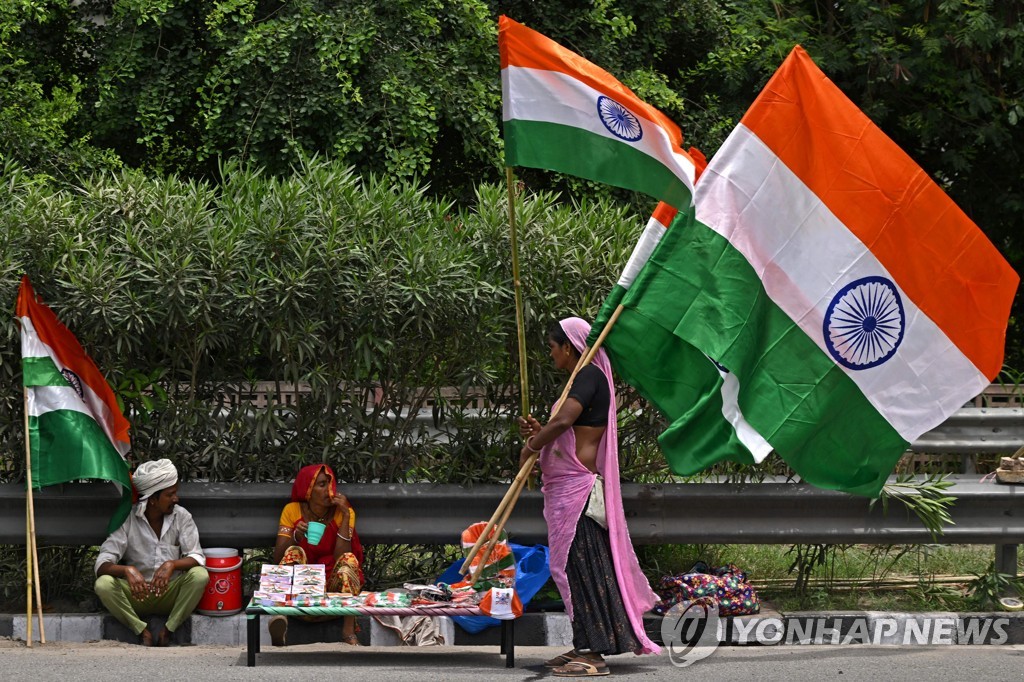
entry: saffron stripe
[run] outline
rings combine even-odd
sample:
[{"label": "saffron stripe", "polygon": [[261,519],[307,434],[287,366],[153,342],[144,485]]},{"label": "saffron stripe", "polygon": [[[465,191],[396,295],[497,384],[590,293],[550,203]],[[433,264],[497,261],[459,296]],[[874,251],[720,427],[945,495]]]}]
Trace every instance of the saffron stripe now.
[{"label": "saffron stripe", "polygon": [[635,113],[662,127],[676,146],[681,146],[683,138],[679,127],[662,113],[639,98],[610,74],[572,51],[566,49],[543,35],[524,26],[502,15],[499,19],[499,48],[502,72],[511,67],[521,67],[561,73],[569,76],[617,101]]},{"label": "saffron stripe", "polygon": [[921,168],[874,124],[821,72],[804,50],[798,47],[768,83],[763,93],[741,121],[777,156],[873,254],[924,315],[928,315],[988,379],[994,378],[1001,369],[1007,319],[1019,279],[985,235]]}]

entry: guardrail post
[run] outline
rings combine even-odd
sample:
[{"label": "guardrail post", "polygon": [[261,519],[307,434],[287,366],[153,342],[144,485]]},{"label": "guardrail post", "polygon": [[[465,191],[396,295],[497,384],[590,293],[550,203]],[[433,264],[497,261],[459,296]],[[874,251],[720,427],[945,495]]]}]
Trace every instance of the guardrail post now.
[{"label": "guardrail post", "polygon": [[1017,576],[1017,563],[1018,545],[1014,544],[997,544],[995,547],[995,568],[998,573],[1014,576]]}]

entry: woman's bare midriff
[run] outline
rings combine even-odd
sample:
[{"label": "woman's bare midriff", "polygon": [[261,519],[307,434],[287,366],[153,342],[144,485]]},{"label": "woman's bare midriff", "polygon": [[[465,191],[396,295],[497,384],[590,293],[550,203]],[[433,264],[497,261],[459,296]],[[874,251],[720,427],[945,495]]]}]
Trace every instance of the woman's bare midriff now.
[{"label": "woman's bare midriff", "polygon": [[596,461],[599,443],[606,430],[605,426],[573,426],[576,443],[576,452],[578,460],[588,469],[597,474],[596,465]]}]

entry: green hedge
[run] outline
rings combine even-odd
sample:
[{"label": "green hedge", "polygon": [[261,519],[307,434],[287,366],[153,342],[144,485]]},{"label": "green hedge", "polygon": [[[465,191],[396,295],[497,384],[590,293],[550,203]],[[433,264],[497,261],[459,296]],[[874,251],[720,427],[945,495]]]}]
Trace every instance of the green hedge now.
[{"label": "green hedge", "polygon": [[[97,177],[75,191],[61,190],[10,165],[0,168],[0,305],[13,312],[20,274],[27,272],[40,295],[79,338],[111,382],[131,422],[134,462],[164,457],[173,459],[186,479],[257,481],[288,479],[301,464],[327,460],[345,481],[491,482],[505,479],[518,451],[512,417],[518,410],[518,372],[505,187],[480,186],[474,206],[460,207],[431,198],[423,187],[355,175],[350,169],[312,159],[284,180],[236,166],[225,167],[217,184],[148,177],[132,171]],[[521,265],[530,358],[531,403],[539,413],[554,400],[560,378],[552,371],[542,333],[551,320],[571,314],[593,317],[628,255],[645,219],[606,203],[569,207],[547,194],[518,199]],[[10,482],[24,475],[19,346],[17,324],[9,317],[0,331],[0,477]],[[626,465],[648,474],[665,469],[654,451],[655,418],[623,424]],[[265,408],[232,398],[274,380],[277,393]],[[485,389],[488,406],[479,417],[467,418],[462,397],[475,386]],[[435,404],[429,429],[407,416],[428,403]],[[288,393],[297,383],[310,386],[300,397]],[[460,396],[441,395],[444,387],[459,387]]]}]

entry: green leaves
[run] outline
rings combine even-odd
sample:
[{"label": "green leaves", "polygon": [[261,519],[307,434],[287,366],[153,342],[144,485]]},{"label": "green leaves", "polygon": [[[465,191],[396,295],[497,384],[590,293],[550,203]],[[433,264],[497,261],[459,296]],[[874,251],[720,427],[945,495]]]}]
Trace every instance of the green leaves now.
[{"label": "green leaves", "polygon": [[[341,164],[310,158],[292,175],[282,179],[236,164],[224,164],[219,184],[148,178],[133,170],[92,179],[73,193],[34,179],[10,164],[0,174],[0,300],[11,310],[22,270],[80,340],[110,380],[132,425],[133,453],[137,460],[171,457],[186,477],[241,481],[287,480],[301,464],[328,459],[348,481],[498,481],[507,477],[519,440],[509,427],[518,404],[518,378],[505,188],[480,185],[477,202],[466,210],[430,197],[422,185],[372,176],[362,181]],[[604,201],[565,207],[544,193],[517,200],[527,314],[532,400],[539,414],[556,398],[562,378],[552,373],[542,334],[551,321],[572,314],[593,315],[630,251],[643,221]],[[8,342],[0,353],[0,382],[8,409],[0,411],[0,452],[8,477],[19,476],[22,453],[17,331],[11,322],[3,327]],[[651,432],[623,440],[627,449]]]},{"label": "green leaves", "polygon": [[909,511],[914,513],[935,539],[941,534],[946,526],[954,524],[949,512],[957,498],[945,493],[954,483],[946,479],[946,474],[932,474],[922,481],[910,474],[901,474],[894,483],[887,483],[883,488],[880,496],[871,502],[871,507],[880,501],[884,513],[888,513],[889,500],[897,500]]}]

